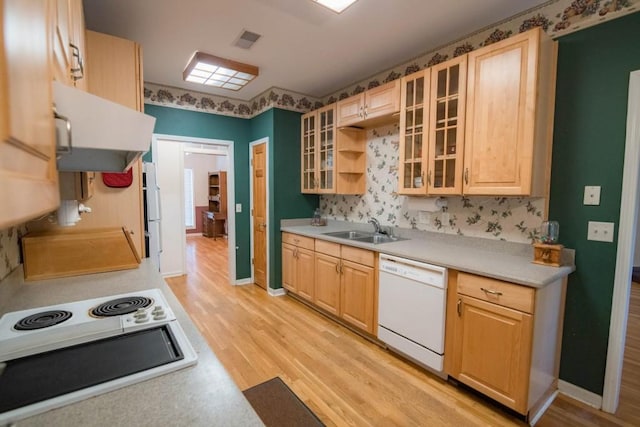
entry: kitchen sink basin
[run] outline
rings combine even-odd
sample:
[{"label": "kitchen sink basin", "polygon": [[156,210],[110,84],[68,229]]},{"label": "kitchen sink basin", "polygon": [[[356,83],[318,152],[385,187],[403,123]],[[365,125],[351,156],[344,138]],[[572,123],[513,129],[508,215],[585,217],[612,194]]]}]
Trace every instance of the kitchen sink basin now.
[{"label": "kitchen sink basin", "polygon": [[340,231],[334,232],[323,233],[324,235],[332,237],[348,239],[353,240],[363,238],[371,237],[375,234],[373,233],[358,231]]},{"label": "kitchen sink basin", "polygon": [[395,237],[384,234],[378,234],[369,232],[359,231],[340,231],[338,232],[333,232],[323,233],[323,235],[338,238],[346,239],[359,242],[376,244],[392,242],[396,241],[407,240],[403,238]]}]

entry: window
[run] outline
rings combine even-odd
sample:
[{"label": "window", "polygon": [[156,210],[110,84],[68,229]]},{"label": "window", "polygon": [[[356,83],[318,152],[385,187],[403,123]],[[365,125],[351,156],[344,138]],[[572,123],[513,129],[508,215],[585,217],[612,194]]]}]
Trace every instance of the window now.
[{"label": "window", "polygon": [[184,168],[184,176],[185,212],[185,227],[191,229],[195,228],[195,216],[194,195],[193,174],[193,170]]}]

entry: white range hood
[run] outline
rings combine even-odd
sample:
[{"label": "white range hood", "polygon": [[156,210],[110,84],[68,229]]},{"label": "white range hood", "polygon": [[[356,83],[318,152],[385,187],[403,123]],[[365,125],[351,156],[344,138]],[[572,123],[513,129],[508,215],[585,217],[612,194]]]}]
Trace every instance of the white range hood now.
[{"label": "white range hood", "polygon": [[[149,150],[155,123],[155,118],[132,109],[72,87],[53,81],[54,103],[59,120],[56,120],[57,146],[58,152],[57,166],[59,171],[82,171],[123,172],[136,160]],[[70,124],[70,133],[66,128]]]}]

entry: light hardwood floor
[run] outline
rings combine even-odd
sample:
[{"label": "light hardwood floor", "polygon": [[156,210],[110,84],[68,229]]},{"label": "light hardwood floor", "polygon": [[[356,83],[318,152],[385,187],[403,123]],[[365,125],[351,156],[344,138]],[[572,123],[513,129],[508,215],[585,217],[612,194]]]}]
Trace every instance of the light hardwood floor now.
[{"label": "light hardwood floor", "polygon": [[[255,285],[231,286],[227,277],[227,239],[212,240],[195,234],[187,237],[187,275],[167,280],[173,291],[240,389],[244,389],[278,376],[329,426],[525,426],[524,422],[472,392],[457,387],[407,362],[339,325],[290,297],[272,297]],[[640,425],[638,398],[640,363],[640,290],[632,298],[632,310],[637,314],[629,318],[629,335],[627,347],[633,346],[632,360],[625,358],[624,377],[620,408],[615,417],[560,396],[539,422],[537,426],[625,426]]]}]

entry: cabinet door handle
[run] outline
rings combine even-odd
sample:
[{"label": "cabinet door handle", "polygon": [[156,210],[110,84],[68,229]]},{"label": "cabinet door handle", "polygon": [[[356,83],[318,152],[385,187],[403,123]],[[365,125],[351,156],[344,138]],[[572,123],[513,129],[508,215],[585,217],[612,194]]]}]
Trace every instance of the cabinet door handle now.
[{"label": "cabinet door handle", "polygon": [[340,274],[340,264],[338,261],[335,266],[335,267],[337,274]]},{"label": "cabinet door handle", "polygon": [[366,118],[368,114],[367,113],[368,105],[365,104],[363,112],[364,116],[364,118]]},{"label": "cabinet door handle", "polygon": [[71,123],[69,118],[58,113],[54,105],[53,112],[55,120],[61,120],[65,122],[65,127],[67,135],[67,140],[68,142],[66,147],[58,146],[56,147],[56,151],[59,155],[63,153],[70,154],[72,151],[72,132]]},{"label": "cabinet door handle", "polygon": [[359,114],[357,115],[361,118],[364,118],[364,109],[361,105],[359,109]]},{"label": "cabinet door handle", "polygon": [[80,54],[80,50],[79,47],[72,43],[68,43],[72,50],[72,57],[76,58],[78,63],[78,67],[70,68],[71,76],[72,80],[75,81],[82,79],[84,76],[84,70],[83,59]]},{"label": "cabinet door handle", "polygon": [[431,185],[431,171],[429,171],[427,175],[427,183],[430,187]]},{"label": "cabinet door handle", "polygon": [[481,287],[480,289],[487,294],[489,294],[497,296],[502,296],[503,294],[502,292],[490,289],[488,289]]},{"label": "cabinet door handle", "polygon": [[462,313],[461,310],[462,300],[460,299],[458,299],[457,304],[457,313],[460,318]]},{"label": "cabinet door handle", "polygon": [[293,256],[294,258],[298,258],[298,250],[296,247],[293,252]]},{"label": "cabinet door handle", "polygon": [[465,184],[469,185],[469,172],[468,168],[465,168],[464,177]]}]

